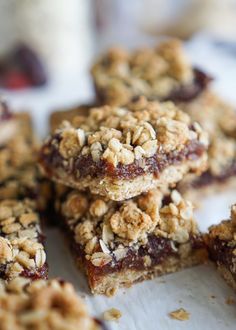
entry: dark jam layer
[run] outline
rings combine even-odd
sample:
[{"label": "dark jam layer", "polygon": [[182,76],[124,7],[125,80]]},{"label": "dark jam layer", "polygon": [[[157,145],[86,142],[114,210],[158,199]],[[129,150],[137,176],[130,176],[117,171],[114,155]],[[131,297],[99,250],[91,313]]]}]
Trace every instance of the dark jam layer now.
[{"label": "dark jam layer", "polygon": [[216,183],[222,184],[230,178],[234,176],[236,176],[236,159],[232,164],[219,175],[218,176],[214,175],[209,171],[204,172],[198,179],[191,183],[192,187],[197,188],[205,187],[206,186]]},{"label": "dark jam layer", "polygon": [[40,268],[32,270],[28,269],[24,269],[20,275],[21,276],[26,278],[30,278],[32,280],[43,279],[47,279],[48,277],[48,266],[46,263]]},{"label": "dark jam layer", "polygon": [[[84,266],[86,270],[89,274],[90,279],[99,276],[103,276],[110,273],[119,272],[127,269],[140,271],[143,270],[151,269],[155,266],[160,264],[165,261],[166,258],[173,256],[178,257],[178,249],[179,245],[173,241],[167,238],[160,237],[155,235],[149,235],[147,244],[144,246],[140,246],[138,250],[133,247],[127,247],[128,250],[126,256],[120,260],[117,260],[114,254],[111,253],[112,261],[108,264],[104,265],[100,267],[96,267],[89,261],[85,258],[85,254],[84,249],[81,245],[75,242],[74,237],[74,233],[69,229],[67,225],[62,223],[62,225],[66,231],[68,236],[71,247],[72,252],[75,256]],[[205,244],[200,236],[191,236],[190,241],[191,245],[194,250],[205,248]],[[151,262],[148,267],[145,263],[145,256],[150,257]],[[173,249],[173,244],[176,246]],[[101,252],[100,250],[96,252]]]},{"label": "dark jam layer", "polygon": [[[99,160],[98,162],[94,162],[91,155],[87,156],[79,156],[74,162],[73,167],[63,166],[63,159],[58,150],[50,143],[44,147],[41,153],[41,161],[49,176],[53,175],[51,168],[63,168],[68,174],[72,174],[75,178],[88,176],[93,177],[101,177],[108,176],[113,178],[126,179],[133,179],[147,173],[153,173],[157,176],[168,166],[181,164],[184,160],[195,160],[201,157],[205,150],[204,146],[196,140],[190,140],[181,151],[173,151],[167,154],[165,153],[158,153],[151,157],[140,160],[137,160],[133,163],[129,165],[125,165],[119,164],[115,167],[104,160]],[[49,153],[47,152],[49,148]]]},{"label": "dark jam layer", "polygon": [[[31,279],[32,280],[43,279],[47,279],[48,277],[48,265],[46,264],[44,264],[41,268],[35,269],[34,270],[30,269],[26,269],[26,268],[21,272],[20,276]],[[7,280],[6,271],[7,264],[3,264],[5,265],[0,265],[0,279],[2,279]]]},{"label": "dark jam layer", "polygon": [[215,238],[211,245],[210,250],[210,255],[211,259],[217,263],[218,265],[222,265],[226,267],[227,271],[228,269],[236,280],[236,273],[232,273],[232,269],[235,269],[235,262],[236,258],[233,252],[235,250],[235,246],[230,246],[229,241],[221,240],[219,238]]},{"label": "dark jam layer", "polygon": [[164,100],[169,100],[175,102],[188,102],[194,99],[200,95],[207,87],[212,80],[212,78],[199,69],[195,68],[194,71],[194,79],[192,84],[184,86],[181,86],[177,89],[171,92],[170,95]]}]

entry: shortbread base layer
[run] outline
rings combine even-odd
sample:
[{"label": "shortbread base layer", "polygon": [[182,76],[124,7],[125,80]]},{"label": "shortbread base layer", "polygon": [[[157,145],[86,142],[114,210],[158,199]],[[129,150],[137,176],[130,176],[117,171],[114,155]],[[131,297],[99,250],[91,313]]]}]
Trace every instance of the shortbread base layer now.
[{"label": "shortbread base layer", "polygon": [[114,179],[109,177],[101,178],[89,178],[91,177],[79,178],[76,182],[73,177],[65,172],[60,172],[60,176],[56,173],[51,177],[57,182],[79,190],[84,190],[89,189],[92,194],[106,196],[110,199],[116,201],[122,201],[133,197],[157,187],[165,190],[169,186],[173,186],[183,178],[184,174],[190,171],[203,171],[206,166],[206,158],[204,154],[198,161],[187,161],[180,165],[174,166],[170,166],[165,169],[157,176],[152,173],[140,176],[130,180]]}]

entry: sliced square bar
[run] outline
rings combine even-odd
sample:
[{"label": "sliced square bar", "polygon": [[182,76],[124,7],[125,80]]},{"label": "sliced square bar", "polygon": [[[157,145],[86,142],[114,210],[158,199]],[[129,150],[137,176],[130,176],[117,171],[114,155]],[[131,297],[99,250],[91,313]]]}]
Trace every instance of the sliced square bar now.
[{"label": "sliced square bar", "polygon": [[200,194],[211,192],[225,188],[226,185],[236,187],[236,111],[232,106],[226,103],[213,93],[208,91],[187,105],[181,104],[181,108],[187,112],[193,120],[198,122],[204,130],[208,132],[209,138],[208,160],[209,164],[208,170],[199,177],[188,176],[181,182],[181,186],[179,188],[188,197],[196,195],[197,198]]},{"label": "sliced square bar", "polygon": [[111,295],[120,287],[127,287],[138,282],[168,273],[175,272],[181,269],[202,263],[207,260],[207,251],[192,215],[192,204],[182,199],[181,195],[175,190],[168,196],[164,197],[159,190],[154,190],[124,202],[116,202],[100,197],[70,190],[64,186],[57,186],[57,198],[56,208],[62,222],[63,227],[69,242],[77,264],[86,274],[92,293]]},{"label": "sliced square bar", "polygon": [[132,197],[156,187],[164,187],[177,184],[187,172],[202,173],[206,168],[207,155],[206,151],[208,142],[205,134],[197,123],[191,123],[190,118],[171,103],[148,102],[145,98],[140,98],[136,101],[132,102],[125,108],[111,107],[107,106],[91,109],[88,117],[77,116],[76,127],[68,123],[49,137],[41,149],[40,158],[40,163],[46,175],[56,181],[80,190],[89,189],[92,193],[106,196],[111,199],[119,201]]},{"label": "sliced square bar", "polygon": [[219,224],[210,227],[208,236],[207,237],[207,243],[209,250],[210,257],[216,264],[219,271],[228,284],[236,290],[236,204],[231,207],[231,219],[223,221]]},{"label": "sliced square bar", "polygon": [[48,269],[46,261],[46,255],[44,247],[44,237],[42,233],[39,216],[35,210],[35,202],[28,200],[21,201],[13,200],[0,201],[0,278],[7,280],[20,276],[32,279],[47,278]]},{"label": "sliced square bar", "polygon": [[120,105],[121,106],[126,104],[136,97],[142,95],[146,96],[148,99],[159,100],[171,100],[175,102],[188,102],[200,95],[208,86],[211,78],[198,69],[194,69],[188,60],[181,42],[179,40],[171,39],[162,42],[153,48],[146,48],[138,49],[130,53],[123,49],[119,48],[112,48],[95,63],[91,71],[93,78],[98,101],[102,104]]},{"label": "sliced square bar", "polygon": [[15,174],[16,169],[21,168],[36,161],[36,152],[38,148],[38,144],[32,131],[30,116],[26,113],[22,113],[14,114],[10,112],[5,102],[0,100],[0,182],[4,181],[10,177]]},{"label": "sliced square bar", "polygon": [[69,283],[61,280],[54,279],[49,281],[41,280],[37,280],[31,283],[24,278],[19,277],[7,283],[0,283],[0,318],[1,330],[13,330],[44,329],[60,330],[64,329],[73,330],[105,330],[105,326],[100,321],[93,318],[89,315],[86,305],[80,297],[78,297],[73,286]]}]

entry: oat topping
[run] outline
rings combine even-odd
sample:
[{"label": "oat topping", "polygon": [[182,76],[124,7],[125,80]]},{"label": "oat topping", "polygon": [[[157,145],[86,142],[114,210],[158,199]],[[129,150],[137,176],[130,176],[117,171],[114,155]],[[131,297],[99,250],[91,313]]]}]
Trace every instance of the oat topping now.
[{"label": "oat topping", "polygon": [[132,53],[128,53],[121,49],[117,48],[112,48],[100,59],[94,65],[92,69],[92,73],[99,97],[101,95],[108,104],[125,104],[134,97],[141,94],[150,98],[155,97],[162,99],[168,96],[174,90],[180,86],[190,84],[193,80],[193,70],[185,55],[181,42],[177,40],[171,39],[163,42],[153,49],[149,48],[140,49]]},{"label": "oat topping", "polygon": [[98,330],[102,328],[98,323],[91,318],[84,303],[77,295],[72,285],[68,283],[57,280],[43,281],[45,280],[36,280],[31,284],[24,278],[19,277],[0,287],[0,322],[2,330],[25,330],[36,329],[40,330],[51,329],[66,329],[75,330],[79,329],[88,330]]},{"label": "oat topping", "polygon": [[[35,276],[40,269],[46,266],[46,256],[43,244],[42,243],[42,236],[38,214],[34,211],[35,207],[34,202],[27,200],[21,202],[14,200],[5,200],[0,203],[0,265],[3,271],[2,276],[6,279],[10,279],[20,275],[27,269],[28,274],[32,273]],[[43,274],[44,277],[47,274]]]},{"label": "oat topping", "polygon": [[179,320],[180,321],[184,321],[189,320],[190,316],[190,313],[185,310],[186,309],[181,308],[177,310],[169,313],[169,316],[173,319]]},{"label": "oat topping", "polygon": [[[167,153],[175,150],[179,151],[183,149],[188,141],[193,140],[199,140],[203,134],[202,130],[197,132],[194,128],[190,128],[190,121],[189,117],[171,103],[148,102],[145,98],[140,98],[137,102],[133,102],[125,108],[121,108],[105,106],[104,107],[91,109],[90,114],[79,127],[73,127],[71,124],[67,123],[52,136],[50,140],[50,144],[53,148],[57,148],[62,158],[68,163],[70,167],[73,167],[73,162],[78,156],[82,156],[86,157],[91,156],[94,162],[102,160],[116,167],[120,164],[124,165],[128,165],[145,158],[151,157],[157,153]],[[50,150],[44,149],[46,155]]]},{"label": "oat topping", "polygon": [[[168,238],[179,244],[187,242],[191,235],[196,235],[198,232],[195,221],[193,219],[193,208],[191,203],[184,200],[180,194],[175,190],[170,195],[170,200],[167,204],[163,204],[163,195],[157,188],[130,200],[117,203],[95,195],[80,193],[76,191],[70,191],[66,194],[62,194],[62,199],[57,202],[58,211],[60,212],[73,233],[75,241],[84,247],[86,254],[86,258],[91,261],[93,265],[98,266],[104,265],[112,261],[112,256],[119,260],[125,257],[127,252],[128,247],[138,248],[138,247],[146,244],[148,235],[155,235],[159,237]],[[175,245],[172,249],[176,250]],[[148,263],[148,259],[144,262]]]}]

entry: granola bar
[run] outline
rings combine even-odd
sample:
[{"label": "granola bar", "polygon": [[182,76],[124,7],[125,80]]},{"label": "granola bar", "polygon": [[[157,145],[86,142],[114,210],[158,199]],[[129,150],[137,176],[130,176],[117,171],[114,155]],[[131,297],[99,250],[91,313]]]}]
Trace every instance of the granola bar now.
[{"label": "granola bar", "polygon": [[185,54],[182,44],[179,40],[172,39],[162,42],[154,48],[145,48],[129,53],[123,49],[117,48],[112,48],[97,61],[94,65],[91,72],[93,77],[97,98],[102,104],[121,105],[125,105],[134,98],[138,96],[143,95],[149,99],[162,100],[171,100],[177,102],[188,102],[200,95],[208,86],[211,78],[201,71],[192,67]]},{"label": "granola bar", "polygon": [[142,96],[136,101],[131,102],[126,108],[111,107],[107,106],[91,109],[88,117],[79,116],[76,125],[66,123],[47,139],[41,150],[40,157],[41,166],[48,177],[63,184],[82,190],[89,188],[92,193],[102,195],[118,201],[126,199],[158,186],[163,187],[174,184],[182,179],[183,175],[189,172],[201,173],[206,167],[206,161],[207,157],[206,150],[208,142],[205,134],[197,123],[191,123],[190,118],[171,103],[149,102]]},{"label": "granola bar", "polygon": [[207,242],[209,249],[210,258],[215,262],[219,271],[228,284],[236,290],[236,204],[231,207],[231,219],[223,221],[219,224],[210,227],[208,236],[207,237]]},{"label": "granola bar", "polygon": [[204,262],[207,258],[207,252],[201,236],[193,219],[193,208],[191,203],[184,200],[176,190],[172,191],[170,196],[165,196],[158,190],[152,190],[138,197],[122,202],[115,202],[99,196],[82,193],[75,190],[71,190],[62,185],[58,186],[56,207],[77,264],[86,274],[92,293],[110,295],[114,294],[117,288],[131,285],[136,282],[148,279],[168,273],[174,272],[186,267],[192,266]]},{"label": "granola bar", "polygon": [[48,281],[42,280],[38,280],[32,283],[20,277],[6,284],[0,282],[0,318],[1,330],[27,330],[31,329],[44,330],[60,330],[64,329],[73,330],[105,330],[103,323],[91,317],[88,312],[87,308],[81,298],[77,296],[74,288],[70,283],[55,279]]},{"label": "granola bar", "polygon": [[32,131],[31,123],[29,115],[26,113],[12,114],[9,110],[7,106],[4,102],[0,101],[0,182],[4,181],[15,173],[16,169],[20,168],[35,161],[36,159],[36,151],[38,147],[37,142]]},{"label": "granola bar", "polygon": [[209,165],[208,170],[199,177],[191,177],[187,178],[181,182],[181,191],[186,191],[191,194],[206,191],[206,192],[218,189],[226,185],[231,185],[231,183],[236,187],[236,113],[233,107],[227,104],[214,94],[208,91],[194,101],[187,105],[181,104],[182,108],[189,114],[192,119],[200,123],[203,129],[208,132],[210,142],[208,152],[208,159]]},{"label": "granola bar", "polygon": [[52,183],[46,178],[41,174],[36,164],[31,164],[19,169],[15,169],[14,174],[5,180],[0,183],[0,201],[8,199],[13,199],[22,200],[28,198],[35,201],[38,211],[43,212],[47,210],[49,206],[49,201],[52,195]]},{"label": "granola bar", "polygon": [[47,267],[45,250],[43,245],[44,239],[41,228],[39,216],[36,212],[34,202],[27,200],[21,201],[11,200],[0,201],[0,278],[7,280],[20,276],[32,279],[43,278],[47,278]]}]

